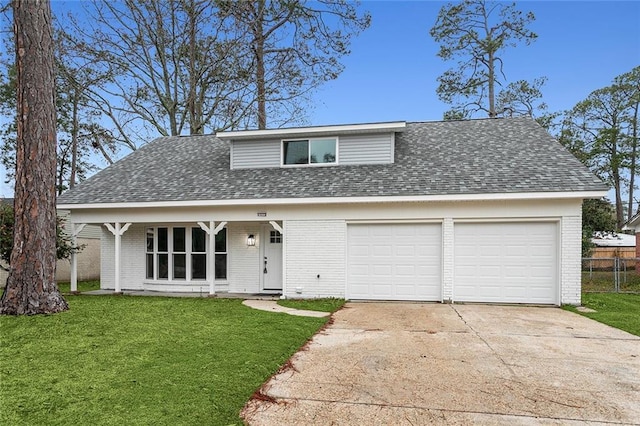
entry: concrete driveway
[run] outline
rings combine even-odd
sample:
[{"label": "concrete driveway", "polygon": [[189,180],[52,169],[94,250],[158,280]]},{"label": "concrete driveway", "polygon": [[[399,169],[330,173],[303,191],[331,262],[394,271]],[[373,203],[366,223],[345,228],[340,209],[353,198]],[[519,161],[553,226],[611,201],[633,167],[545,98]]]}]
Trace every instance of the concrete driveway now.
[{"label": "concrete driveway", "polygon": [[350,303],[334,315],[333,324],[317,335],[306,348],[294,355],[290,367],[266,383],[259,398],[252,399],[242,412],[250,425],[339,425],[510,424],[556,424],[589,423],[640,424],[640,338],[558,308],[470,305],[387,303]]}]

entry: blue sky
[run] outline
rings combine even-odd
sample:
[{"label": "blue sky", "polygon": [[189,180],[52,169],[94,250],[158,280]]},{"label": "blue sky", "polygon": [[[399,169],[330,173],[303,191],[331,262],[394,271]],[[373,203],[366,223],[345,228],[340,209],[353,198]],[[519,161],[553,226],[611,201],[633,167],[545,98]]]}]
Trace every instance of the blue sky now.
[{"label": "blue sky", "polygon": [[[408,1],[369,1],[362,4],[372,15],[372,26],[352,42],[351,55],[343,61],[346,67],[342,75],[319,90],[316,95],[317,103],[309,118],[312,124],[344,123],[395,120],[421,121],[426,120],[440,120],[447,106],[439,101],[436,94],[436,78],[453,65],[437,57],[438,44],[428,35],[444,2]],[[530,28],[538,34],[538,39],[532,44],[507,51],[504,55],[505,73],[509,81],[547,76],[548,80],[543,90],[544,99],[549,106],[550,111],[569,109],[594,90],[610,84],[613,78],[640,64],[640,2],[528,1],[516,3],[521,11],[532,11],[537,18]]]},{"label": "blue sky", "polygon": [[[338,79],[323,86],[314,95],[313,107],[309,112],[309,123],[315,125],[399,120],[416,121],[440,120],[447,106],[439,101],[436,95],[436,78],[452,65],[437,57],[438,46],[429,35],[429,30],[434,23],[439,9],[446,3],[431,1],[364,1],[361,6],[372,14],[372,26],[353,41],[350,55],[343,60],[345,70]],[[538,40],[529,46],[522,46],[503,55],[507,80],[512,81],[546,76],[549,80],[543,90],[544,99],[551,111],[569,109],[592,91],[610,84],[613,78],[640,64],[640,2],[586,1],[526,1],[517,3],[520,10],[533,12],[537,18],[530,28],[538,34]],[[12,189],[2,182],[0,196],[11,196]],[[54,10],[64,6],[73,9],[74,2],[54,3]],[[5,171],[0,169],[3,182]]]}]

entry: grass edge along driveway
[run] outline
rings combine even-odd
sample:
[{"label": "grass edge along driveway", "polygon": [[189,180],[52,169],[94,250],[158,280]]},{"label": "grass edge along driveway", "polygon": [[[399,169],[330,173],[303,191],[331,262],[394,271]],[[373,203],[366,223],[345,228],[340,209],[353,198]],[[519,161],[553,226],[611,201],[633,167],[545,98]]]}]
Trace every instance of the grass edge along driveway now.
[{"label": "grass edge along driveway", "polygon": [[23,425],[43,424],[52,425],[83,424],[112,425],[243,424],[238,413],[254,391],[327,322],[327,318],[308,318],[255,310],[242,305],[239,299],[182,298],[109,296],[68,296],[70,311],[50,316],[16,317],[0,317],[0,424]]},{"label": "grass edge along driveway", "polygon": [[583,293],[582,298],[582,305],[596,311],[594,312],[584,312],[578,311],[574,306],[564,306],[563,308],[597,321],[628,332],[635,335],[640,336],[640,294],[604,293]]}]

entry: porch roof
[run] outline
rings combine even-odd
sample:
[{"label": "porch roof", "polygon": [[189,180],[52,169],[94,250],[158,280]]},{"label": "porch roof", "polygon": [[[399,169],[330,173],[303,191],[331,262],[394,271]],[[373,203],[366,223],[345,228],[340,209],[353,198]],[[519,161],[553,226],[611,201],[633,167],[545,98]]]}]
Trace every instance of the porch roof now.
[{"label": "porch roof", "polygon": [[158,138],[60,196],[57,203],[71,209],[74,205],[190,201],[215,201],[289,199],[332,199],[350,197],[413,197],[479,194],[602,192],[608,190],[605,185],[531,118],[507,118],[460,121],[407,123],[406,130],[396,135],[395,160],[394,164],[246,169],[230,170],[230,144],[212,135]]}]

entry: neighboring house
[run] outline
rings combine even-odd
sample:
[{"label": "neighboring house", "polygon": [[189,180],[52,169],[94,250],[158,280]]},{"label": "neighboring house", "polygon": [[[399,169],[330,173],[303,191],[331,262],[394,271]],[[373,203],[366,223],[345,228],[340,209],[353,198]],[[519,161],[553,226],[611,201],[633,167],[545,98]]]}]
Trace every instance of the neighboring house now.
[{"label": "neighboring house", "polygon": [[[77,272],[79,280],[96,280],[100,278],[100,245],[101,231],[100,226],[93,225],[89,225],[84,227],[77,236],[77,244],[83,247],[81,251],[77,256]],[[57,260],[56,271],[56,281],[61,282],[69,282],[70,278],[71,266],[70,261],[66,259]],[[4,287],[8,276],[8,272],[0,267],[0,287]],[[68,211],[58,211],[58,216],[63,218],[63,230],[66,232]],[[13,205],[13,198],[2,198],[0,203]],[[1,266],[8,267],[3,261]]]},{"label": "neighboring house", "polygon": [[201,292],[272,293],[288,298],[343,297],[348,299],[557,304],[579,304],[581,299],[581,200],[605,195],[608,188],[530,117],[462,121],[402,123],[398,122],[225,132],[212,136],[166,137],[157,139],[59,197],[59,208],[69,210],[72,224],[103,224],[101,287],[107,289]]},{"label": "neighboring house", "polygon": [[591,251],[590,258],[595,259],[607,259],[605,260],[590,261],[590,266],[597,268],[609,268],[613,267],[614,262],[613,258],[627,259],[624,265],[627,267],[635,267],[636,263],[634,259],[636,257],[636,236],[622,233],[604,232],[596,232],[591,240],[594,245]]},{"label": "neighboring house", "polygon": [[633,231],[635,234],[636,242],[635,246],[636,252],[636,258],[640,258],[640,209],[625,225],[622,230]]},{"label": "neighboring house", "polygon": [[628,234],[611,232],[595,232],[591,241],[596,246],[594,250],[603,249],[601,252],[618,250],[620,253],[625,252],[632,252],[632,254],[626,257],[635,257],[636,240],[636,236]]}]

